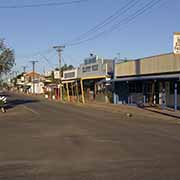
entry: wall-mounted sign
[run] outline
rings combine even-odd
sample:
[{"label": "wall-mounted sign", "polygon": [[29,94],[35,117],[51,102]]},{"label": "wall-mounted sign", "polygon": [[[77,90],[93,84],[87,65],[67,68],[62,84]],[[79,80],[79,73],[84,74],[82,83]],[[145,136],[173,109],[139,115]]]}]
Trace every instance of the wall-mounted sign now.
[{"label": "wall-mounted sign", "polygon": [[174,33],[174,54],[180,54],[180,32],[178,33]]},{"label": "wall-mounted sign", "polygon": [[21,76],[21,81],[24,82],[25,80],[24,76]]},{"label": "wall-mounted sign", "polygon": [[54,71],[54,79],[60,79],[60,72],[58,71]]},{"label": "wall-mounted sign", "polygon": [[21,84],[21,79],[17,79],[17,84]]},{"label": "wall-mounted sign", "polygon": [[46,72],[45,73],[45,77],[47,77],[51,76],[52,72],[53,71],[48,71]]}]

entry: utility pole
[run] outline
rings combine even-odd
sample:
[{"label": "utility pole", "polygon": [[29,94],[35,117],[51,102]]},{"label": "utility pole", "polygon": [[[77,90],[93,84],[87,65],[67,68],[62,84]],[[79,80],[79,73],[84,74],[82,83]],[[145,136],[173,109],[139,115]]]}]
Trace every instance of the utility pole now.
[{"label": "utility pole", "polygon": [[118,57],[118,61],[122,60],[121,59],[121,53],[119,52],[117,53]]},{"label": "utility pole", "polygon": [[29,66],[22,66],[23,70],[23,73],[26,73],[26,68]]},{"label": "utility pole", "polygon": [[35,81],[34,83],[35,79],[35,64],[39,61],[30,61],[31,64],[32,62],[33,70],[33,82],[32,80],[33,84],[33,94],[35,94]]},{"label": "utility pole", "polygon": [[66,46],[56,46],[52,47],[57,50],[56,51],[58,52],[59,61],[58,59],[59,65],[59,78],[60,92],[60,100],[62,101],[63,100],[62,93],[62,87],[61,82],[62,84],[61,79],[61,53],[65,47]]}]

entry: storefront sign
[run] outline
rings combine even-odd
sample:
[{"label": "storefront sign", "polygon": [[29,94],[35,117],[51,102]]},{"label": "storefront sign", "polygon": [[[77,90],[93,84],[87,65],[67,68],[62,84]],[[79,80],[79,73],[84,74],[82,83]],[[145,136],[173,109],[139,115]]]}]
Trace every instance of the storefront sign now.
[{"label": "storefront sign", "polygon": [[180,54],[180,33],[174,33],[174,54]]},{"label": "storefront sign", "polygon": [[60,72],[58,71],[54,71],[54,79],[60,79]]}]

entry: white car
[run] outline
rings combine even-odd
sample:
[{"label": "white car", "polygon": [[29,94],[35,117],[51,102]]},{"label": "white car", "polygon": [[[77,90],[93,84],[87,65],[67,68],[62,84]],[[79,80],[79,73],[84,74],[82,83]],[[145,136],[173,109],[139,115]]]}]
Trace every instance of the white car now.
[{"label": "white car", "polygon": [[4,102],[5,104],[7,99],[5,96],[1,96],[3,97],[0,97],[0,101]]},{"label": "white car", "polygon": [[0,108],[3,113],[7,111],[5,109],[4,106],[5,105],[7,101],[7,97],[3,96],[0,96]]}]

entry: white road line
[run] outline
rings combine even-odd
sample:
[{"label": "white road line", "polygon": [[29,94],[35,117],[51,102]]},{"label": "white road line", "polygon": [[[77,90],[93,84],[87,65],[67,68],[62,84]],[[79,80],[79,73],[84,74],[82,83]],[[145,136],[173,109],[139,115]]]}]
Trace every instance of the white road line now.
[{"label": "white road line", "polygon": [[24,105],[22,105],[25,109],[33,113],[34,114],[38,115],[39,117],[40,115],[41,114],[36,111]]}]

